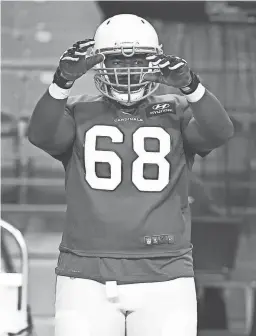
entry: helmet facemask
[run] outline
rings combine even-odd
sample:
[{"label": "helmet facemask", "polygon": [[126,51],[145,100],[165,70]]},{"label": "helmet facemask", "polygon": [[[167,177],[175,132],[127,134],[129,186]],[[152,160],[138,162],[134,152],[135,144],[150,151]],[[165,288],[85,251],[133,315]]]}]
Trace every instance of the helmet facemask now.
[{"label": "helmet facemask", "polygon": [[[132,105],[149,96],[158,88],[159,84],[143,80],[144,75],[149,72],[159,71],[158,67],[154,67],[150,61],[147,66],[117,67],[106,67],[105,60],[95,68],[96,73],[94,78],[97,89],[104,95],[111,99],[113,99],[124,105],[128,106]],[[134,56],[135,55],[145,56],[150,54],[138,53],[134,50],[128,54],[128,51],[132,49],[122,48],[123,53],[108,54],[112,56],[115,55],[121,55],[125,58]],[[109,55],[103,54],[107,57]]]}]

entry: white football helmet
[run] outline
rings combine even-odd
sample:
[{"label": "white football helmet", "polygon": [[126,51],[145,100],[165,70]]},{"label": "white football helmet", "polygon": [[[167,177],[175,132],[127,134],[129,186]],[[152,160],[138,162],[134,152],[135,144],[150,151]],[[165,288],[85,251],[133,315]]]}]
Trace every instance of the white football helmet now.
[{"label": "white football helmet", "polygon": [[[127,14],[121,14],[112,17],[104,21],[98,28],[94,36],[95,44],[92,51],[94,55],[100,53],[104,55],[122,55],[126,57],[131,57],[136,54],[145,54],[145,56],[151,54],[163,54],[162,47],[159,43],[158,37],[156,32],[152,25],[144,19],[135,15]],[[104,61],[94,67],[96,74],[94,78],[97,89],[104,95],[124,105],[129,106],[134,104],[152,94],[158,88],[159,84],[146,81],[143,80],[143,76],[146,72],[159,71],[158,67],[153,67],[151,63],[146,67],[109,68],[106,68]],[[127,84],[119,84],[120,75],[127,76]],[[136,84],[130,78],[136,74]]]}]

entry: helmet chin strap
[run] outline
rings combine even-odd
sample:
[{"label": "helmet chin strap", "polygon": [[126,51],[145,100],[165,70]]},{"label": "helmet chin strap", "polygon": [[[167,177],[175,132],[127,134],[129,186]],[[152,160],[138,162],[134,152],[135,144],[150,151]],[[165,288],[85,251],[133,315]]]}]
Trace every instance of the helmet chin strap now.
[{"label": "helmet chin strap", "polygon": [[[126,105],[124,104],[128,102],[128,93],[125,93],[118,91],[112,87],[111,88],[111,93],[114,98],[120,103]],[[142,88],[135,92],[131,92],[130,95],[131,102],[127,103],[130,105],[136,104],[137,102],[141,100],[141,99],[144,95],[145,87]]]}]

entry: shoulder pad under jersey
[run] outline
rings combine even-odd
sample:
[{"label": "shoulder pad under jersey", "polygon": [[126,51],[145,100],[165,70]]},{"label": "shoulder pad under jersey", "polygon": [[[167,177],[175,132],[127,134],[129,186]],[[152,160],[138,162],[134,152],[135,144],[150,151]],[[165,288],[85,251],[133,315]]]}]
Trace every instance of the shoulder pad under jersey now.
[{"label": "shoulder pad under jersey", "polygon": [[84,95],[80,95],[72,96],[69,97],[67,103],[68,108],[74,108],[72,107],[78,103],[94,102],[98,101],[101,101],[105,98],[101,95],[93,96],[85,94]]},{"label": "shoulder pad under jersey", "polygon": [[159,103],[161,103],[173,101],[177,104],[175,105],[178,106],[182,108],[184,110],[188,108],[189,106],[187,99],[184,96],[176,94],[166,94],[162,95],[156,95],[149,97],[148,102],[148,104]]}]

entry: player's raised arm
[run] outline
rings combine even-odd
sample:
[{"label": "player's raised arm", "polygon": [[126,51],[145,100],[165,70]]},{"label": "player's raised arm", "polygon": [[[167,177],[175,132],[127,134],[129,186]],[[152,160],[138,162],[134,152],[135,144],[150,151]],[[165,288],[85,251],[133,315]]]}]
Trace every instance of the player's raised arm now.
[{"label": "player's raised arm", "polygon": [[28,137],[30,142],[52,155],[57,155],[66,151],[72,144],[75,134],[75,126],[71,111],[72,107],[68,103],[68,98],[71,88],[75,81],[83,75],[96,64],[102,61],[104,57],[100,54],[96,56],[87,57],[88,48],[94,45],[94,40],[88,39],[83,41],[78,41],[61,56],[59,65],[54,75],[53,82],[47,91],[38,102],[33,112],[29,126],[28,133]]},{"label": "player's raised arm", "polygon": [[48,90],[38,102],[35,108],[30,121],[28,132],[28,138],[31,143],[52,155],[57,155],[66,151],[72,144],[75,134],[75,127],[73,117],[65,111],[66,107],[67,99],[57,99],[52,97]]},{"label": "player's raised arm", "polygon": [[198,101],[194,101],[189,102],[189,107],[191,108],[193,116],[190,120],[187,126],[185,125],[184,133],[183,133],[186,143],[196,152],[201,152],[211,150],[222,145],[232,137],[234,133],[234,126],[223,106],[212,93],[205,89],[204,94],[202,91],[202,97]]},{"label": "player's raised arm", "polygon": [[204,152],[218,147],[226,142],[230,138],[233,136],[234,130],[233,124],[224,108],[215,96],[200,83],[199,79],[190,69],[186,61],[176,56],[167,56],[163,54],[161,55],[148,57],[149,60],[160,68],[161,72],[148,74],[144,75],[144,79],[157,82],[162,84],[179,88],[186,98],[185,101],[185,108],[191,108],[193,116],[187,125],[185,125],[183,135],[189,146],[196,152]]}]

